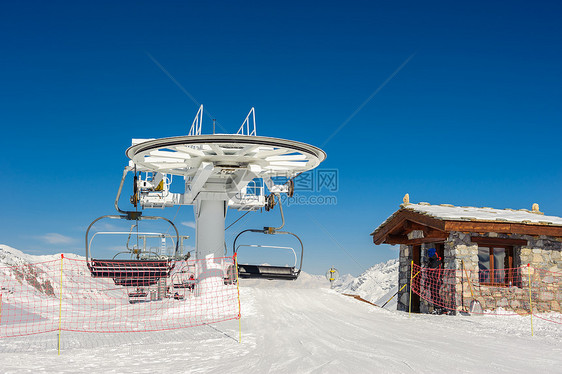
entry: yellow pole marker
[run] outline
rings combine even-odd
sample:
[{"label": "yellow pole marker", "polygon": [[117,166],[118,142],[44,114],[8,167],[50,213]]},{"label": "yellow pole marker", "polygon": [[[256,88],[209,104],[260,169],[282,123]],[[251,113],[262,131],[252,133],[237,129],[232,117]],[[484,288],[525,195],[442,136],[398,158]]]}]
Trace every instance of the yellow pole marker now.
[{"label": "yellow pole marker", "polygon": [[[388,300],[381,306],[381,308],[385,308],[383,307],[390,302],[395,296],[405,288],[408,284],[406,283],[400,288],[398,292],[397,292]],[[413,277],[414,279],[421,271],[421,270],[417,272]]]},{"label": "yellow pole marker", "polygon": [[413,259],[411,262],[411,266],[410,283],[409,301],[409,317],[411,317],[411,312],[412,294],[412,289],[413,271]]},{"label": "yellow pole marker", "polygon": [[531,274],[530,263],[528,263],[528,267],[529,283],[529,295],[530,307],[531,327],[532,336],[534,336],[533,322],[533,318],[532,299],[532,278]]},{"label": "yellow pole marker", "polygon": [[61,336],[62,316],[62,295],[63,275],[63,262],[64,256],[61,252],[61,262],[60,283],[60,290],[59,311],[59,322],[58,343],[58,355],[60,355],[60,348]]},{"label": "yellow pole marker", "polygon": [[239,343],[241,343],[241,306],[240,297],[239,282],[238,271],[237,254],[234,255],[236,274],[236,280],[238,296],[238,301],[239,311],[238,315],[239,327]]}]

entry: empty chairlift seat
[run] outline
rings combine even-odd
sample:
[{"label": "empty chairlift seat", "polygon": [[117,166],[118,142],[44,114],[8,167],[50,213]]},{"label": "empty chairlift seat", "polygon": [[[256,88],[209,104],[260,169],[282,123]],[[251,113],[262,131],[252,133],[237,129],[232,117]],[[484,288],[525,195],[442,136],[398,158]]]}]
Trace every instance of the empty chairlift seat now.
[{"label": "empty chairlift seat", "polygon": [[[238,234],[233,243],[233,251],[236,257],[241,248],[253,248],[262,250],[266,252],[273,250],[279,250],[288,251],[293,254],[294,264],[291,266],[280,266],[261,264],[263,265],[254,265],[238,263],[238,274],[239,278],[267,279],[272,280],[296,280],[301,272],[304,249],[302,242],[298,236],[290,232],[273,230],[259,229],[247,229]],[[296,251],[293,247],[289,247],[269,245],[243,244],[237,246],[237,241],[243,234],[248,232],[257,234],[278,235],[278,234],[291,236],[297,239],[300,248]],[[298,250],[299,255],[296,254]]]},{"label": "empty chairlift seat", "polygon": [[126,286],[149,286],[157,283],[160,278],[169,276],[175,264],[170,260],[105,260],[91,259],[87,264],[93,278],[113,278],[115,285]]},{"label": "empty chairlift seat", "polygon": [[[128,287],[141,287],[154,285],[162,278],[168,278],[175,265],[175,260],[180,257],[179,248],[180,236],[174,224],[166,218],[154,216],[141,216],[139,212],[124,212],[124,215],[107,215],[99,217],[91,223],[86,231],[85,240],[85,254],[87,266],[93,278],[111,278],[116,285]],[[127,235],[127,241],[123,251],[119,252],[111,259],[96,259],[90,257],[90,251],[93,239],[98,235]],[[90,238],[90,231],[93,225],[103,219],[110,219],[135,221],[129,231],[111,231],[107,232],[101,231],[95,232]],[[158,232],[144,232],[137,230],[140,220],[163,220],[170,224],[176,235]],[[150,249],[147,245],[147,239],[152,239],[160,240],[160,247],[156,250]],[[176,245],[173,254],[166,253],[165,246],[167,237]],[[131,237],[135,237],[137,241],[137,246],[129,246]],[[121,254],[130,255],[130,259],[114,259]]]},{"label": "empty chairlift seat", "polygon": [[266,265],[258,265],[238,264],[238,274],[240,278],[255,278],[274,280],[297,280],[299,272],[293,267],[272,266]]}]

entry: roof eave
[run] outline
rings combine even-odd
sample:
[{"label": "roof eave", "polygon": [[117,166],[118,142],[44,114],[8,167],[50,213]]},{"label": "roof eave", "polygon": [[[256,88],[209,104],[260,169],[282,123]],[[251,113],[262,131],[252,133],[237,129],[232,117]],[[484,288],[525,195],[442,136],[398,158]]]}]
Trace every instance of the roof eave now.
[{"label": "roof eave", "polygon": [[496,232],[494,233],[514,234],[536,236],[544,235],[562,239],[562,226],[541,223],[500,221],[450,219],[435,217],[425,213],[403,207],[401,207],[370,234],[373,238],[373,242],[377,245],[384,244],[398,244],[396,243],[388,243],[387,238],[394,230],[406,221],[410,221],[415,222],[433,229],[449,233],[453,231],[481,233]]}]

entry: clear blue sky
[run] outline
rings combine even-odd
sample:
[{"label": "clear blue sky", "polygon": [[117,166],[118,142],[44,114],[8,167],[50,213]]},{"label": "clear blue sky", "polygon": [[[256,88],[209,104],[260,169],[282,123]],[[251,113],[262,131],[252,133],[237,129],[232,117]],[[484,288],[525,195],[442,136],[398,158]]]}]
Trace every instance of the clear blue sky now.
[{"label": "clear blue sky", "polygon": [[[340,170],[336,206],[288,207],[288,228],[300,234],[307,246],[305,271],[323,274],[330,265],[356,275],[372,264],[398,256],[395,246],[374,246],[368,234],[398,208],[404,194],[410,193],[411,201],[505,208],[529,208],[536,201],[546,214],[562,216],[561,124],[562,120],[562,3],[558,1],[452,2],[187,2],[28,2],[3,2],[0,6],[0,96],[2,203],[0,210],[0,242],[34,254],[64,252],[83,253],[83,231],[95,217],[113,212],[113,201],[122,170],[127,161],[124,152],[133,137],[160,137],[186,134],[198,106],[150,59],[151,55],[228,130],[234,133],[252,105],[256,108],[259,135],[288,138],[322,146],[329,156],[322,167]],[[278,222],[278,215],[256,213],[242,228]],[[181,208],[176,222],[193,221],[191,207]],[[184,234],[193,235],[193,229],[180,224]],[[205,117],[205,131],[210,132],[210,119]],[[229,223],[239,215],[230,211]],[[163,214],[174,216],[175,207]]]}]

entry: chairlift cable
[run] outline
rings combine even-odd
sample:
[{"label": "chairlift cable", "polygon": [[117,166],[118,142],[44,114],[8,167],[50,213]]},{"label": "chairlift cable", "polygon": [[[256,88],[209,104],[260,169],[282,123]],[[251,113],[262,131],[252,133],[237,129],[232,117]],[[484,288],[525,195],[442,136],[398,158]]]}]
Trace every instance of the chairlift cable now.
[{"label": "chairlift cable", "polygon": [[[177,209],[175,214],[172,220],[172,222],[174,222],[177,216],[182,205],[178,205],[178,209]],[[166,232],[166,236],[168,233],[170,228],[169,226]]]},{"label": "chairlift cable", "polygon": [[226,226],[225,231],[227,230],[239,221],[245,216],[249,213],[251,212],[249,211],[248,211],[245,213],[231,224],[227,227]]}]

